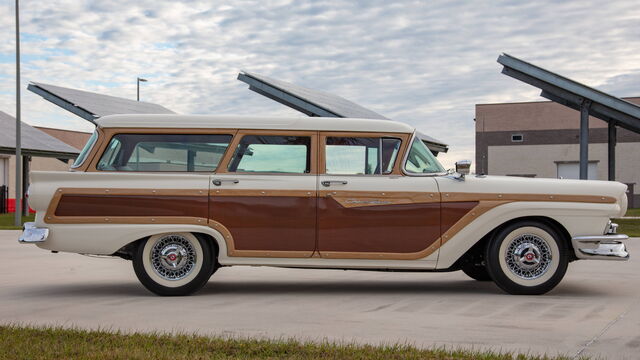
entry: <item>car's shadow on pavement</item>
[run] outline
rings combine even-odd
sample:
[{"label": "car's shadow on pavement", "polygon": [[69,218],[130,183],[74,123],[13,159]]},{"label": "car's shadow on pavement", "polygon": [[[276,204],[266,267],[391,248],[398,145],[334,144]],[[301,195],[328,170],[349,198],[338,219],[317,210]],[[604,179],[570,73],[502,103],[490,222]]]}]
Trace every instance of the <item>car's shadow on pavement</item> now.
[{"label": "car's shadow on pavement", "polygon": [[[325,297],[349,295],[363,295],[416,294],[449,296],[462,295],[508,295],[491,282],[479,282],[472,280],[440,281],[397,281],[391,280],[343,281],[311,281],[307,282],[299,281],[223,281],[219,282],[212,280],[193,296],[208,296],[223,297],[228,295],[235,296],[292,296]],[[104,297],[116,298],[125,296],[144,297],[155,296],[137,282],[125,283],[76,283],[65,285],[48,285],[35,288],[21,288],[15,295],[21,297]],[[586,297],[607,295],[596,287],[577,283],[562,283],[546,296],[565,297]]]}]

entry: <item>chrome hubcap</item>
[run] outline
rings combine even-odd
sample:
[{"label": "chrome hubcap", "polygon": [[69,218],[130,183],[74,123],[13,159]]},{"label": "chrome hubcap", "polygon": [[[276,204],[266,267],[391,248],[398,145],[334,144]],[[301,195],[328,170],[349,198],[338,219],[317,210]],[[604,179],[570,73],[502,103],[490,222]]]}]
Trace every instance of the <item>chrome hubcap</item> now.
[{"label": "chrome hubcap", "polygon": [[530,234],[525,234],[519,236],[511,241],[508,246],[505,256],[506,263],[509,270],[517,276],[526,280],[530,280],[538,278],[546,273],[552,261],[552,255],[551,250],[547,242],[542,238],[536,235]]},{"label": "chrome hubcap", "polygon": [[152,266],[157,275],[167,280],[179,280],[184,278],[192,272],[195,266],[196,260],[196,252],[194,247],[188,239],[178,235],[169,235],[158,240],[151,250],[150,259]]}]

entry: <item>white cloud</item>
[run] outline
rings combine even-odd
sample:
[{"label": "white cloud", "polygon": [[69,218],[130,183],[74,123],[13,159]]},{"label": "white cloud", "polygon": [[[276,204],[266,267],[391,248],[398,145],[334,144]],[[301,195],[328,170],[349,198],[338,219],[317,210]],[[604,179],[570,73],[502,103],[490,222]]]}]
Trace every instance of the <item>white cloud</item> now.
[{"label": "white cloud", "polygon": [[[387,116],[407,122],[451,145],[450,153],[442,156],[448,166],[460,158],[474,159],[474,107],[476,103],[538,100],[538,90],[500,74],[497,56],[504,51],[583,82],[622,96],[640,95],[640,26],[640,11],[633,1],[518,2],[386,1],[229,1],[90,1],[22,2],[23,90],[31,80],[135,98],[135,76],[144,76],[151,81],[142,85],[142,98],[182,113],[299,115],[293,111],[251,92],[236,77],[240,68],[340,95]],[[14,113],[13,14],[12,1],[0,4],[0,23],[5,30],[0,35],[0,109]],[[24,90],[23,115],[28,123],[89,130],[90,125]]]}]

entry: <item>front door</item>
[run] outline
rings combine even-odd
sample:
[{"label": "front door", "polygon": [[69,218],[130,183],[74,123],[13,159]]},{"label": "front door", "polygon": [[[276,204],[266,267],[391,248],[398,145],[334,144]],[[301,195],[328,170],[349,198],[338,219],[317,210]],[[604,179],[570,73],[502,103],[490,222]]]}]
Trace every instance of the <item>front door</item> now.
[{"label": "front door", "polygon": [[315,132],[273,131],[239,131],[221,168],[211,178],[209,214],[213,224],[223,227],[228,236],[227,243],[229,256],[259,257],[311,257],[316,247],[316,172],[317,137]]},{"label": "front door", "polygon": [[404,134],[375,134],[321,133],[320,139],[321,153],[321,173],[318,178],[318,249],[321,256],[327,258],[394,259],[420,259],[436,252],[440,243],[440,200],[436,181],[431,177],[418,176],[412,177],[403,175],[400,170],[400,164],[408,136]]}]

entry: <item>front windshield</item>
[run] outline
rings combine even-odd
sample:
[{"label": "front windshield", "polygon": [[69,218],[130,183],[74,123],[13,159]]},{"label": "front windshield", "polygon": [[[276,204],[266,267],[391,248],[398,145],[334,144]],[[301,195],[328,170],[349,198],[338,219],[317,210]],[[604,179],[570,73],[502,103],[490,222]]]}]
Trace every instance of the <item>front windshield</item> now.
[{"label": "front windshield", "polygon": [[416,137],[413,141],[405,165],[405,170],[410,173],[418,173],[422,174],[433,173],[440,173],[445,171],[444,169],[429,149],[421,140]]},{"label": "front windshield", "polygon": [[71,167],[72,168],[77,168],[83,163],[98,137],[97,130],[91,135],[91,136],[80,153]]}]

